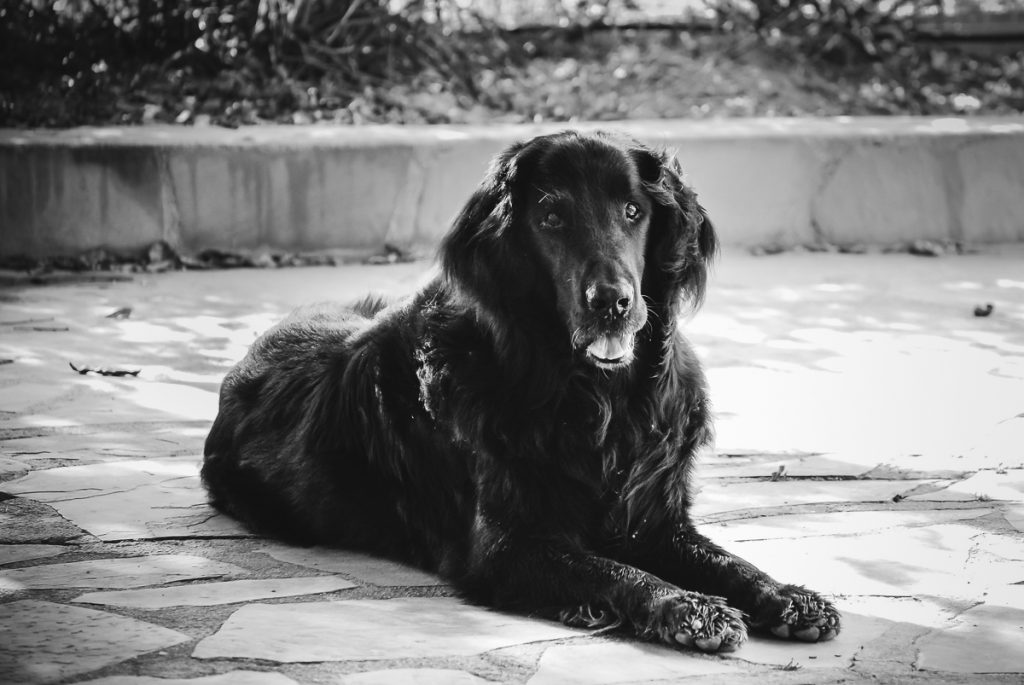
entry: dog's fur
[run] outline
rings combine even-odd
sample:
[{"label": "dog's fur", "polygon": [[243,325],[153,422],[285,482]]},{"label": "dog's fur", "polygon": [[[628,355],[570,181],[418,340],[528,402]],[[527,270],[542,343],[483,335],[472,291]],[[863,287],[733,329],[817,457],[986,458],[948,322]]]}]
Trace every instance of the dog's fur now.
[{"label": "dog's fur", "polygon": [[298,311],[261,337],[222,383],[219,413],[207,440],[203,478],[214,505],[260,532],[300,543],[345,546],[406,561],[440,573],[470,600],[592,627],[620,625],[642,637],[716,652],[735,649],[746,637],[746,623],[788,637],[812,641],[831,639],[839,632],[839,616],[830,603],[811,591],[780,583],[696,533],[689,516],[691,464],[713,435],[704,376],[692,349],[679,330],[680,319],[704,294],[708,262],[717,250],[714,229],[673,159],[630,140],[566,132],[515,145],[499,155],[441,246],[441,275],[409,299],[389,307],[370,299],[352,308],[322,306]]}]

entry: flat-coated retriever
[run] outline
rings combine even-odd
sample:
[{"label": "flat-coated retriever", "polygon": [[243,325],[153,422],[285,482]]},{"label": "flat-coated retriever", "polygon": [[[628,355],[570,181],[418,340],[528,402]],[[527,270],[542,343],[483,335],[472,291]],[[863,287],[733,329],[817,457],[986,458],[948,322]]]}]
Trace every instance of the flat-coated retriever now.
[{"label": "flat-coated retriever", "polygon": [[826,599],[801,587],[780,583],[696,533],[689,516],[691,464],[712,436],[711,416],[702,367],[679,329],[680,318],[703,299],[708,263],[718,246],[715,231],[672,157],[609,135],[562,132],[512,146],[497,157],[442,244],[440,276],[414,295],[389,307],[371,299],[349,308],[327,305],[299,310],[262,336],[222,383],[219,414],[207,439],[202,475],[214,505],[261,532],[305,544],[325,544],[371,551],[437,571],[470,600],[590,627],[622,626],[643,638],[710,651],[733,651],[747,638],[746,624],[807,642],[832,639],[839,631],[839,614]]}]

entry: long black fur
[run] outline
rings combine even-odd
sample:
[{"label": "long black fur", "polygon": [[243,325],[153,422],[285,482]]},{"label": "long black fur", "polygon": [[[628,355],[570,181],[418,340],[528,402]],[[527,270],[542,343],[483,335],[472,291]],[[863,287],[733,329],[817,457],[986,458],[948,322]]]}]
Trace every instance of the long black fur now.
[{"label": "long black fur", "polygon": [[[242,520],[255,531],[303,544],[326,544],[364,550],[436,570],[471,600],[591,627],[620,625],[641,637],[713,651],[735,649],[746,637],[746,624],[808,641],[831,639],[839,632],[839,616],[830,603],[811,591],[781,584],[697,534],[689,518],[691,465],[713,436],[704,373],[679,327],[681,317],[704,298],[708,264],[716,252],[715,230],[672,157],[614,136],[564,132],[513,146],[498,156],[441,247],[441,275],[411,298],[389,307],[370,299],[353,308],[329,305],[301,309],[261,337],[223,382],[218,415],[207,440],[202,475],[214,506]],[[590,343],[603,338],[634,342],[631,353],[617,360],[595,359]]]}]

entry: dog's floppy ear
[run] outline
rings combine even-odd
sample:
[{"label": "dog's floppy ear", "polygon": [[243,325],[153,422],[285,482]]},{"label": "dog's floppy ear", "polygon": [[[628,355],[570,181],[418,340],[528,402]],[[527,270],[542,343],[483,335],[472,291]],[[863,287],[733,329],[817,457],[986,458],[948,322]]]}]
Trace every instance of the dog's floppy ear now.
[{"label": "dog's floppy ear", "polygon": [[440,248],[440,261],[445,278],[492,313],[496,313],[513,293],[509,289],[528,281],[520,271],[530,265],[525,243],[513,229],[521,194],[520,190],[536,152],[532,143],[518,143],[508,148],[494,158],[483,180],[459,214]]},{"label": "dog's floppy ear", "polygon": [[713,224],[691,188],[686,185],[680,165],[674,157],[664,152],[656,152],[644,147],[639,147],[632,152],[645,188],[654,205],[654,209],[647,247],[643,292],[656,303],[664,305],[672,315],[676,313],[681,303],[685,302],[696,308],[703,302],[709,266],[718,249],[718,242]]}]

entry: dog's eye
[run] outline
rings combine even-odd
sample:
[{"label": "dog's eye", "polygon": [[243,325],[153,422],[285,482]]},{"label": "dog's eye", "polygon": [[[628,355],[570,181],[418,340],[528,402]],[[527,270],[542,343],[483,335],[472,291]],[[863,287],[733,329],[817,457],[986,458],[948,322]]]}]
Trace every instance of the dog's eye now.
[{"label": "dog's eye", "polygon": [[561,217],[555,212],[548,212],[542,220],[542,225],[546,228],[560,228],[564,223]]},{"label": "dog's eye", "polygon": [[639,205],[633,202],[626,202],[624,210],[627,220],[631,221],[635,221],[641,217],[641,211]]}]

